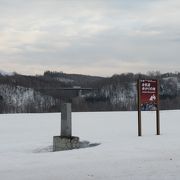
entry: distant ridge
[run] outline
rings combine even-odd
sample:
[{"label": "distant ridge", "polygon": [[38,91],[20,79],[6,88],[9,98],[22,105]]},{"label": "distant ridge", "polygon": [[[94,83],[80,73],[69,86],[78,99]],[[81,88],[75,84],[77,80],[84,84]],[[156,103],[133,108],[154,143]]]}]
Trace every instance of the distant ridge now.
[{"label": "distant ridge", "polygon": [[14,72],[6,72],[2,70],[0,70],[0,75],[5,76],[10,76],[14,75]]},{"label": "distant ridge", "polygon": [[71,102],[73,111],[128,111],[137,110],[137,89],[136,87],[137,79],[158,79],[160,82],[160,108],[164,110],[176,109],[180,109],[180,73],[168,73],[162,74],[159,72],[152,72],[148,74],[135,74],[131,73],[121,74],[116,74],[111,77],[106,77],[91,76],[80,74],[68,74],[61,72],[51,71],[47,71],[42,75],[23,75],[16,73],[8,73],[0,70],[0,113],[8,113],[53,112],[59,112],[62,103],[67,102]]}]

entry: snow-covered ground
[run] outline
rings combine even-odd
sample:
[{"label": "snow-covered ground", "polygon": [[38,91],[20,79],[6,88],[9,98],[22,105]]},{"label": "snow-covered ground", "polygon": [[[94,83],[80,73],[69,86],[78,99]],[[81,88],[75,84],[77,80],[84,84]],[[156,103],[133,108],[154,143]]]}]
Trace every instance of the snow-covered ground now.
[{"label": "snow-covered ground", "polygon": [[0,115],[0,180],[89,180],[87,179],[105,180],[180,180],[180,111],[161,111],[161,136],[155,136],[155,112],[143,112],[142,116],[143,134],[142,138],[137,136],[137,112],[109,112],[87,113],[73,113],[73,135],[79,136],[82,141],[86,140],[92,143],[100,143],[100,145],[94,147],[58,152],[51,152],[52,148],[52,142],[53,136],[60,134],[60,114],[56,113],[50,114],[20,114]]}]

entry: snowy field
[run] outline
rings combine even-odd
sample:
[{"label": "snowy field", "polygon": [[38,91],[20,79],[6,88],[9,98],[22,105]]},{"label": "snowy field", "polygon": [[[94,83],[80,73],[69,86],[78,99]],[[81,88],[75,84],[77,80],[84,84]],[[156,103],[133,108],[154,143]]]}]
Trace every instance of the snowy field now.
[{"label": "snowy field", "polygon": [[137,137],[137,112],[115,112],[81,113],[73,113],[73,135],[79,136],[82,141],[86,140],[92,143],[101,143],[98,146],[67,151],[56,152],[52,152],[52,144],[53,136],[60,134],[60,114],[56,113],[50,114],[20,114],[0,115],[0,180],[94,180],[176,180],[180,180],[180,111],[163,111],[160,113],[161,119],[161,136],[155,136],[155,112],[143,112],[142,116],[143,136]]}]

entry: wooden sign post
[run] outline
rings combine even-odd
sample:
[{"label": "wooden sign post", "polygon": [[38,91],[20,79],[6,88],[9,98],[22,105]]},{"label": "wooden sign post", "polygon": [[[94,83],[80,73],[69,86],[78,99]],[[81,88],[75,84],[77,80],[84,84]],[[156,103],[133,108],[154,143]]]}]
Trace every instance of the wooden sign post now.
[{"label": "wooden sign post", "polygon": [[141,117],[141,111],[156,111],[156,134],[159,135],[160,135],[160,121],[159,104],[159,81],[157,80],[138,80],[137,86],[138,94],[138,136],[142,136]]}]

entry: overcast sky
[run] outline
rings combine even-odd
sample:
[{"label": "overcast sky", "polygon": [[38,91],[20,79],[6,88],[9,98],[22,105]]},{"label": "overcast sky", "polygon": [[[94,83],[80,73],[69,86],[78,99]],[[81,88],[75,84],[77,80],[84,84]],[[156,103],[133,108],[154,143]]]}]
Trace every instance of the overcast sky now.
[{"label": "overcast sky", "polygon": [[24,74],[42,74],[45,70],[62,71],[68,73],[80,73],[93,75],[110,76],[115,73],[138,72],[144,73],[150,71],[173,72],[180,71],[180,0],[0,0],[0,70],[9,71],[14,71]]}]

